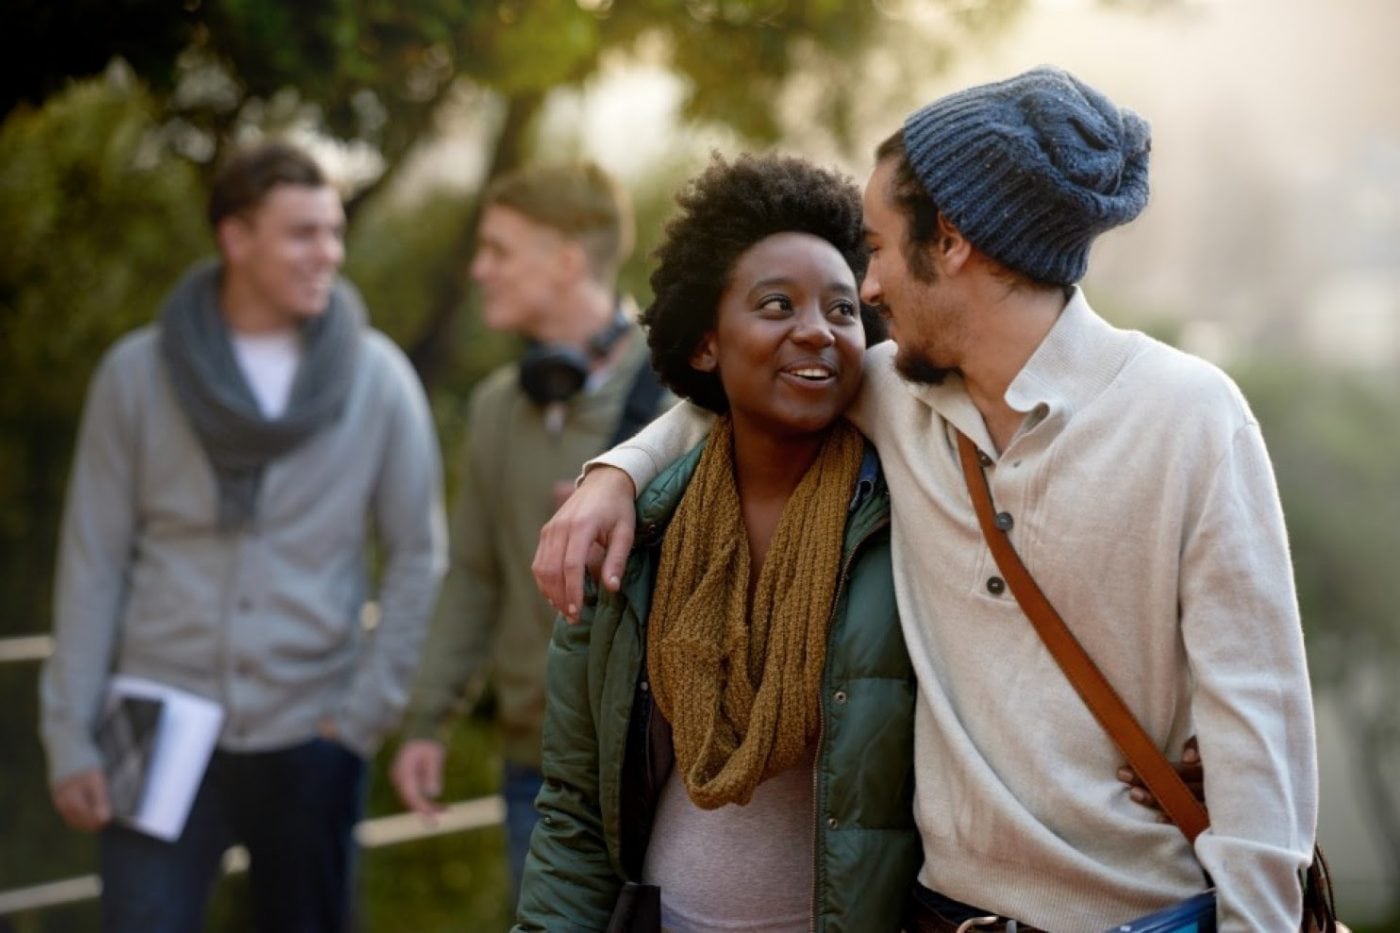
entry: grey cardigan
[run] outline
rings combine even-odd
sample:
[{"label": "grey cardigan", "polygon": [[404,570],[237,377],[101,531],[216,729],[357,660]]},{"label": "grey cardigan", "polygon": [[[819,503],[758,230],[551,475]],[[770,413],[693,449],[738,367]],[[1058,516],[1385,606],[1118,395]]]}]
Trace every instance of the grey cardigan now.
[{"label": "grey cardigan", "polygon": [[[210,465],[169,385],[154,325],[128,334],[108,351],[89,387],[62,523],[54,607],[55,650],[41,674],[41,727],[53,782],[100,764],[92,733],[111,673],[139,675],[216,700],[227,714],[218,747],[235,751],[269,750],[310,738],[322,718],[332,719],[342,743],[367,758],[401,713],[446,561],[440,461],[430,414],[421,386],[403,354],[383,334],[365,329],[355,379],[342,417],[266,468],[255,518],[242,532],[218,532],[216,483]],[[377,622],[362,625],[362,609],[369,595],[368,543],[375,541],[379,574]]]}]

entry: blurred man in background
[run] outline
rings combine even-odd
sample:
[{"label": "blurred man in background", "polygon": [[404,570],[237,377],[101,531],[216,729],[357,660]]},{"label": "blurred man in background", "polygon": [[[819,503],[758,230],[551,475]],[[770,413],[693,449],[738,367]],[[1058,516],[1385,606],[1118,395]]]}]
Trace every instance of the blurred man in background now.
[{"label": "blurred man in background", "polygon": [[536,816],[533,804],[539,789],[546,658],[555,613],[536,590],[530,570],[540,528],[569,493],[582,462],[635,431],[671,400],[655,379],[631,303],[617,292],[617,271],[631,249],[631,209],[618,183],[594,164],[530,166],[496,180],[486,192],[471,275],[481,294],[484,321],[491,329],[522,335],[529,343],[524,356],[490,374],[472,395],[451,529],[450,567],[412,695],[406,736],[392,767],[392,779],[405,805],[425,815],[435,811],[442,788],[447,722],[464,703],[478,698],[489,671],[494,674],[496,711],[502,734],[508,853],[513,905]]},{"label": "blurred man in background", "polygon": [[[349,926],[354,858],[352,830],[363,809],[366,762],[403,708],[446,557],[438,447],[422,387],[400,350],[369,326],[357,292],[337,274],[344,257],[344,215],[339,196],[314,160],[294,147],[273,141],[233,154],[213,180],[209,213],[220,257],[193,268],[169,295],[158,322],[127,335],[108,352],[89,387],[63,520],[55,601],[55,650],[41,677],[42,724],[55,805],[70,826],[100,833],[103,929],[146,932],[198,930],[225,849],[238,842],[248,849],[255,921],[261,930],[340,931]],[[95,732],[113,673],[140,677],[215,701],[223,710],[221,732],[182,832],[170,843],[115,821]],[[368,594],[366,550],[371,532],[382,559],[377,625],[366,633],[360,616]]]}]

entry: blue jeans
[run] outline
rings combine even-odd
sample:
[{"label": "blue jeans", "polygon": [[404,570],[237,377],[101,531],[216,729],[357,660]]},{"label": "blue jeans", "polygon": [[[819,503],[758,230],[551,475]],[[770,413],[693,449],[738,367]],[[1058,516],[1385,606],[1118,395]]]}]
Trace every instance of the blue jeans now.
[{"label": "blue jeans", "polygon": [[360,757],[335,742],[319,738],[285,749],[259,753],[214,752],[181,836],[172,844],[113,823],[103,830],[100,839],[102,929],[111,933],[184,933],[202,928],[208,899],[218,876],[223,852],[233,844],[244,844],[250,856],[249,877],[256,928],[264,933],[319,931],[337,933],[350,929],[355,855],[353,828],[363,812],[366,765]]},{"label": "blue jeans", "polygon": [[525,859],[529,849],[530,837],[538,818],[535,801],[542,785],[542,776],[539,770],[532,767],[506,761],[504,765],[503,782],[503,793],[506,809],[507,854],[511,885],[511,914],[518,903]]}]

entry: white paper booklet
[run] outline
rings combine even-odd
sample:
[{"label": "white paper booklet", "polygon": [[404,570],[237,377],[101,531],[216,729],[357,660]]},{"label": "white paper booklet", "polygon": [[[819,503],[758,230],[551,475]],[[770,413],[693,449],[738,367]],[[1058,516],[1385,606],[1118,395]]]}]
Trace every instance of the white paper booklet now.
[{"label": "white paper booklet", "polygon": [[109,684],[109,701],[128,696],[158,699],[163,705],[156,730],[145,788],[135,815],[124,821],[133,828],[167,841],[175,841],[182,831],[216,743],[224,716],[222,708],[215,702],[179,689],[138,677],[117,674]]}]

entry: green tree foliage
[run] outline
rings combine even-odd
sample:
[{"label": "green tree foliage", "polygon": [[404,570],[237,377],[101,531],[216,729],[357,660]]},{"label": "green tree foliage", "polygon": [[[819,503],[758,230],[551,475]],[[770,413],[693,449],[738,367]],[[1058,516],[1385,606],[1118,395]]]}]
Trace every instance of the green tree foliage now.
[{"label": "green tree foliage", "polygon": [[1237,375],[1260,421],[1275,467],[1287,520],[1312,676],[1341,706],[1368,825],[1389,861],[1393,889],[1400,890],[1400,811],[1393,778],[1400,763],[1400,661],[1400,577],[1393,564],[1400,551],[1400,497],[1396,493],[1400,469],[1400,408],[1395,405],[1398,387],[1394,378],[1333,371],[1296,361],[1254,364]]},{"label": "green tree foliage", "polygon": [[164,91],[174,86],[177,54],[191,41],[195,22],[186,5],[148,0],[67,0],[51,3],[40,0],[21,0],[5,5],[5,28],[0,31],[0,60],[5,80],[0,81],[0,119],[18,106],[38,107],[73,80],[91,77],[104,71],[115,55],[130,63],[150,85]]},{"label": "green tree foliage", "polygon": [[[693,81],[691,115],[734,123],[745,134],[771,138],[776,127],[766,105],[794,66],[795,52],[811,42],[824,49],[828,76],[848,76],[880,18],[875,4],[815,0],[798,4],[774,0],[503,0],[496,2],[357,0],[310,0],[292,5],[261,0],[193,0],[184,4],[137,2],[95,4],[85,0],[22,4],[8,17],[8,33],[52,54],[15,56],[9,65],[15,72],[11,96],[0,100],[5,112],[21,100],[36,104],[68,79],[99,73],[112,55],[124,56],[159,95],[171,94],[174,109],[231,111],[249,100],[270,97],[289,87],[322,108],[326,129],[340,138],[365,138],[398,150],[394,136],[422,126],[400,128],[402,118],[433,102],[451,81],[461,76],[511,97],[584,80],[610,51],[631,50],[642,37],[663,41],[673,65]],[[214,64],[234,87],[217,95],[187,87],[181,92],[175,53],[183,49],[185,70]],[[947,5],[968,10],[1018,8],[1021,0],[984,0]],[[833,95],[854,94],[854,82],[831,81]],[[366,118],[378,108],[396,120]]]},{"label": "green tree foliage", "polygon": [[103,350],[121,334],[149,318],[176,270],[209,247],[202,218],[203,198],[195,171],[152,140],[153,103],[148,96],[125,80],[75,85],[40,110],[13,114],[0,128],[0,262],[0,400],[0,500],[7,504],[0,511],[0,587],[9,609],[0,616],[0,632],[42,629],[36,609],[45,605],[61,485],[86,382]]}]

